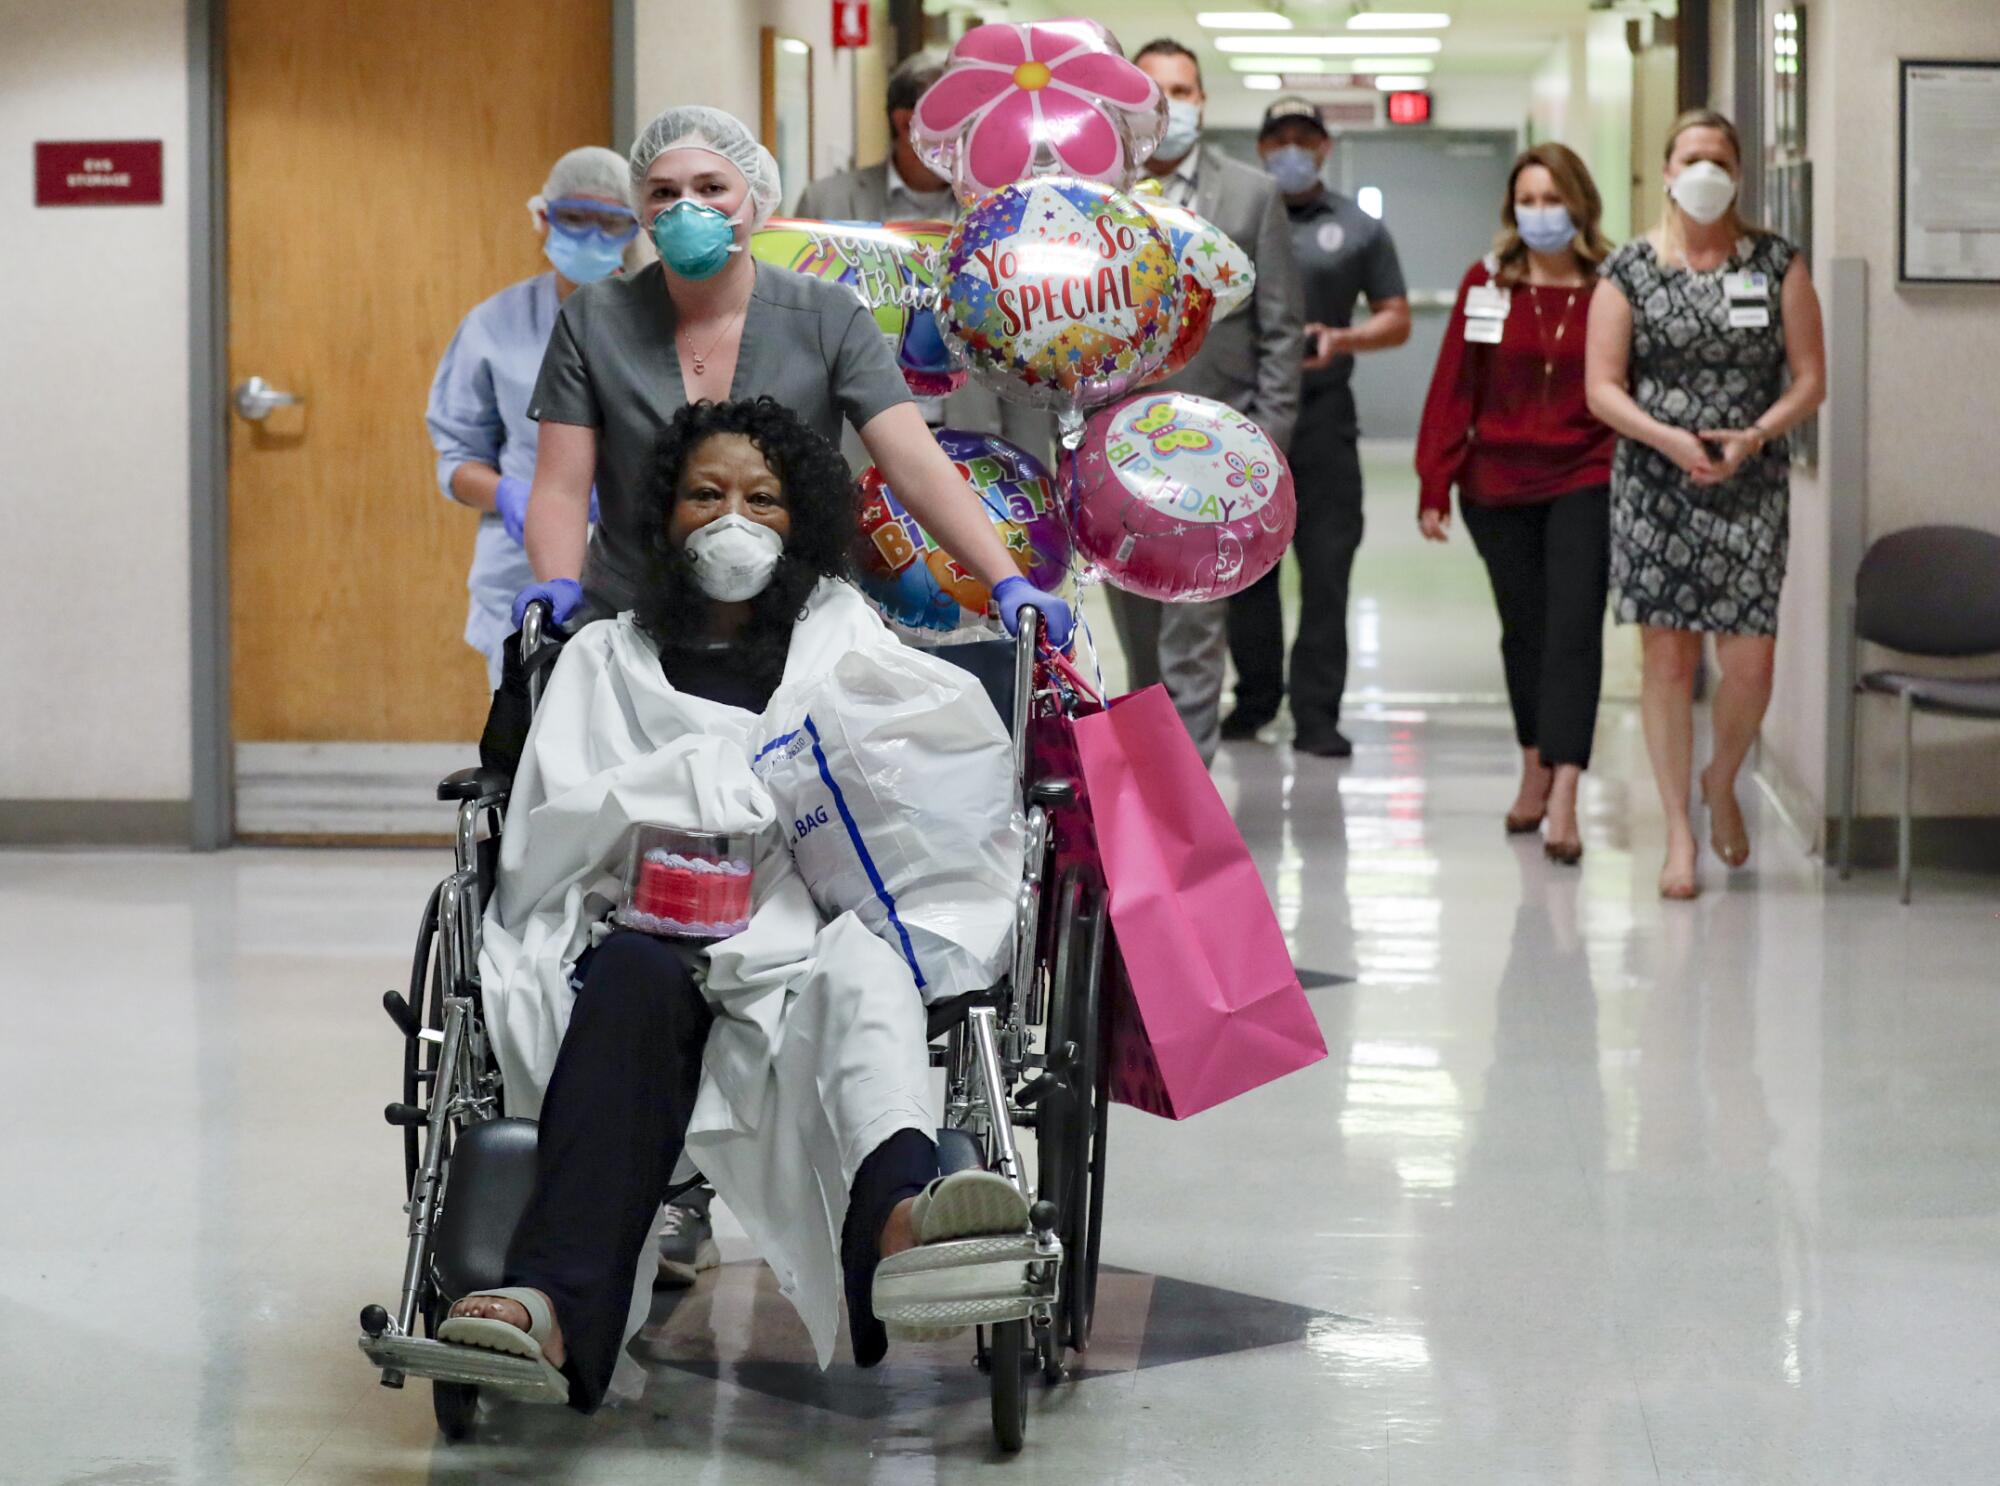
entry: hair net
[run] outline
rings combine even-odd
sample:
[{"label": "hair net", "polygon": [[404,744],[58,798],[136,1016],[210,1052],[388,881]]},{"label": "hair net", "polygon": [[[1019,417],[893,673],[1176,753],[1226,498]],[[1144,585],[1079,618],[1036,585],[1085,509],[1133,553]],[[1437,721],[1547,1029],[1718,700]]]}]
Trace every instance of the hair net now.
[{"label": "hair net", "polygon": [[568,197],[592,197],[630,205],[630,183],[625,160],[613,150],[599,146],[585,146],[569,151],[554,163],[540,194],[545,202]]},{"label": "hair net", "polygon": [[679,147],[705,150],[731,163],[748,182],[753,232],[774,214],[782,197],[777,161],[735,116],[714,107],[690,105],[665,109],[638,135],[629,154],[630,180],[634,201],[643,200],[642,185],[653,162],[662,154]]}]

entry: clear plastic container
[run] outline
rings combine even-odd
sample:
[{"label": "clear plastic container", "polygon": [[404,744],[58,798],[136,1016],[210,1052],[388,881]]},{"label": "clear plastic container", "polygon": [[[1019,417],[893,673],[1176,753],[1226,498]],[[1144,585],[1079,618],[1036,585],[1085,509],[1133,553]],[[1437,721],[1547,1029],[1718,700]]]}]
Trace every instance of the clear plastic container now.
[{"label": "clear plastic container", "polygon": [[612,917],[623,926],[662,937],[706,941],[722,939],[744,931],[749,921],[753,878],[753,836],[697,833],[657,824],[637,825],[626,869],[624,897]]}]

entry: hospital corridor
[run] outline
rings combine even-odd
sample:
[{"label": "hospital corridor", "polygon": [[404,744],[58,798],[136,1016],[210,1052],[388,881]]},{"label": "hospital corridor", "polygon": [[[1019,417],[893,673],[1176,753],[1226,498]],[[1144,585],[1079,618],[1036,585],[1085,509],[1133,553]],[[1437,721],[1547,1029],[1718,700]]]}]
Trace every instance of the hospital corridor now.
[{"label": "hospital corridor", "polygon": [[0,1482],[25,1486],[304,1486],[666,1482],[1942,1486],[2000,1478],[2000,858],[2000,443],[1984,377],[2000,338],[2000,12],[1978,1],[1464,0],[1272,0],[1211,12],[1188,0],[488,1],[0,0],[0,244],[17,310],[0,348],[0,496],[20,610],[0,678]]}]

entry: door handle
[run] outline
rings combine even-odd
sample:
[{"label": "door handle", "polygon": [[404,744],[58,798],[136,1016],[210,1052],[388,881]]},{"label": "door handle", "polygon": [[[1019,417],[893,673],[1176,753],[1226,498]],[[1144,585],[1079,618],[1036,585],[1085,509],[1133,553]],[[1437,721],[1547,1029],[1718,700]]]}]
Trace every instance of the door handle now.
[{"label": "door handle", "polygon": [[252,376],[235,388],[232,394],[232,402],[238,414],[247,421],[263,421],[278,407],[302,405],[304,400],[302,396],[273,388],[258,376]]}]

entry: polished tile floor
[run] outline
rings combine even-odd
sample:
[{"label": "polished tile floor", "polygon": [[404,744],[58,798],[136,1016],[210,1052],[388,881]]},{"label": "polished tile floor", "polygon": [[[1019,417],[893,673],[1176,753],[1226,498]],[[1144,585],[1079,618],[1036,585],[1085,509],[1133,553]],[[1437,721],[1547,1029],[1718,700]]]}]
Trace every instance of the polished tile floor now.
[{"label": "polished tile floor", "polygon": [[964,1345],[909,1349],[875,1375],[807,1367],[797,1325],[727,1223],[724,1266],[687,1297],[664,1297],[638,1347],[650,1379],[642,1401],[584,1421],[563,1411],[491,1410],[474,1445],[441,1444],[423,1392],[382,1390],[353,1345],[357,1308],[393,1296],[401,1247],[398,1143],[378,1112],[395,1091],[397,1046],[378,994],[403,978],[421,899],[440,867],[435,852],[1,853],[0,1482],[131,1486],[538,1481],[937,1482],[982,1474],[1061,1482],[1949,1483],[2000,1480],[2000,1013],[1993,882],[1931,874],[1910,910],[1878,879],[1829,883],[1767,810],[1755,813],[1756,865],[1683,906],[1653,896],[1661,831],[1630,710],[1609,708],[1587,797],[1585,865],[1562,872],[1498,828],[1511,783],[1506,717],[1490,703],[1396,700],[1491,690],[1492,658],[1454,645],[1438,611],[1472,601],[1369,580],[1383,646],[1402,645],[1397,684],[1357,710],[1353,764],[1294,758],[1283,742],[1229,747],[1218,768],[1303,966],[1355,978],[1311,992],[1332,1053],[1324,1064],[1179,1126],[1119,1109],[1112,1127],[1103,1314],[1086,1377],[1035,1397],[1026,1452],[998,1462]]}]

